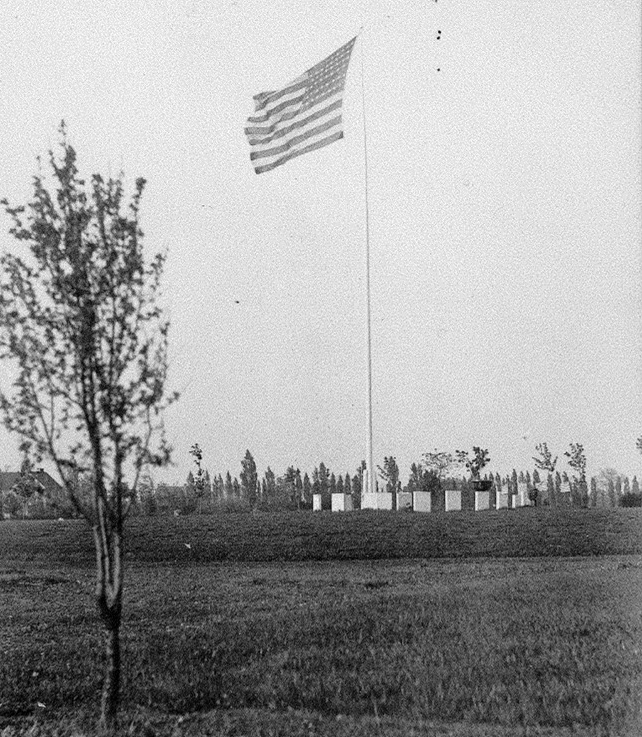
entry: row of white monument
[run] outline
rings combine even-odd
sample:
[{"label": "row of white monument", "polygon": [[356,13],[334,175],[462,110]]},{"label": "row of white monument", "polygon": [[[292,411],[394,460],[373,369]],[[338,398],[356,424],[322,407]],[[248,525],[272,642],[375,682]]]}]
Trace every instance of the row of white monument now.
[{"label": "row of white monument", "polygon": [[[507,483],[503,483],[501,488],[496,488],[494,493],[495,501],[494,509],[506,509],[533,506],[528,497],[528,486],[526,482],[517,482],[517,493],[512,493]],[[398,511],[405,510],[420,512],[432,512],[432,492],[418,491],[416,492],[397,492],[396,497]],[[388,492],[364,493],[361,498],[361,509],[388,510],[393,510],[393,494]],[[462,490],[444,490],[445,511],[462,511]],[[348,494],[333,493],[331,511],[350,511],[354,509],[352,496]],[[474,491],[474,507],[475,511],[491,510],[491,491]],[[316,493],[313,497],[313,511],[322,511],[322,496]],[[571,489],[569,482],[562,482],[560,493],[570,495]],[[546,484],[539,484],[540,488],[546,488]]]}]

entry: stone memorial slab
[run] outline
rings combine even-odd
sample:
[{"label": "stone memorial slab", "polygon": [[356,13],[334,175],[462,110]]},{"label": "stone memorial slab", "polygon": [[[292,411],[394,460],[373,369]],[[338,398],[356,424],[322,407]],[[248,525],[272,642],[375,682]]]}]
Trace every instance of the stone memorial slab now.
[{"label": "stone memorial slab", "polygon": [[397,511],[406,510],[412,510],[413,506],[413,500],[411,492],[397,492]]},{"label": "stone memorial slab", "polygon": [[322,499],[321,494],[313,494],[313,511],[322,511]]},{"label": "stone memorial slab", "polygon": [[413,492],[413,510],[416,512],[431,512],[431,498],[432,496],[430,492],[422,491],[424,492],[418,491],[420,492]]},{"label": "stone memorial slab", "polygon": [[474,505],[475,511],[488,510],[490,507],[490,491],[474,491]]},{"label": "stone memorial slab", "polygon": [[351,495],[347,494],[335,493],[332,496],[332,511],[353,511],[353,503]]},{"label": "stone memorial slab", "polygon": [[560,489],[560,493],[565,494],[570,494],[571,492],[571,487],[570,482],[566,481],[562,481]]},{"label": "stone memorial slab", "polygon": [[496,496],[496,509],[508,509],[508,499],[509,495],[507,492],[507,487],[502,487],[502,489],[497,489]]},{"label": "stone memorial slab", "polygon": [[445,490],[445,511],[461,511],[461,490]]},{"label": "stone memorial slab", "polygon": [[379,510],[392,510],[392,493],[384,492],[380,492],[376,494],[376,508]]},{"label": "stone memorial slab", "polygon": [[529,505],[527,482],[518,482],[518,492],[516,496],[517,507],[524,507]]},{"label": "stone memorial slab", "polygon": [[373,493],[363,493],[361,496],[361,509],[377,509],[377,494]]}]

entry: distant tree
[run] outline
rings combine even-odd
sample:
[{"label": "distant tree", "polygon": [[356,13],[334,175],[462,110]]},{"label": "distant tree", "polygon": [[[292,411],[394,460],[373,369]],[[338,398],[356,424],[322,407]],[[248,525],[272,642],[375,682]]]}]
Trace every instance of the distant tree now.
[{"label": "distant tree", "polygon": [[631,483],[631,493],[635,494],[639,494],[640,492],[639,484],[637,478],[638,477],[634,475],[634,476]]},{"label": "distant tree", "polygon": [[[50,457],[71,502],[93,529],[97,568],[96,602],[105,631],[106,653],[99,727],[103,732],[116,730],[121,678],[120,624],[122,615],[124,522],[135,501],[141,470],[148,465],[164,465],[169,459],[169,447],[165,444],[159,415],[172,398],[165,395],[168,324],[156,302],[165,258],[160,254],[145,262],[139,216],[144,180],[138,178],[131,201],[127,203],[123,176],[106,181],[96,173],[88,186],[78,173],[75,150],[67,141],[65,127],[61,124],[60,156],[49,153],[52,187],[40,173],[33,178],[33,197],[24,208],[1,202],[13,223],[10,233],[24,246],[24,256],[6,252],[0,259],[0,358],[14,362],[18,369],[13,396],[3,394],[0,405],[7,429],[22,436],[21,449],[36,458]],[[80,495],[80,479],[90,483],[90,500]],[[154,434],[159,438],[158,446],[152,450]]]},{"label": "distant tree", "polygon": [[345,473],[344,488],[344,492],[347,496],[352,494],[352,488],[351,481],[349,473]]},{"label": "distant tree", "polygon": [[619,505],[622,494],[622,478],[619,474],[615,481],[615,494],[616,504]]},{"label": "distant tree", "polygon": [[473,453],[472,458],[467,451],[455,450],[455,458],[458,464],[464,465],[470,474],[470,478],[475,480],[480,478],[481,471],[490,461],[489,451],[478,446],[473,446]]},{"label": "distant tree", "polygon": [[265,489],[263,495],[265,502],[269,499],[273,499],[276,494],[276,478],[274,473],[270,467],[268,466],[264,474],[264,485]]},{"label": "distant tree", "polygon": [[583,445],[578,443],[571,443],[569,448],[570,449],[563,454],[569,459],[568,464],[574,471],[579,482],[584,485],[586,484],[586,468],[587,462],[584,450]]},{"label": "distant tree", "polygon": [[393,509],[396,508],[395,496],[399,486],[399,470],[396,459],[392,456],[384,458],[384,463],[383,467],[377,465],[377,469],[380,477],[385,484],[385,492],[393,494]]},{"label": "distant tree", "polygon": [[613,507],[617,506],[616,500],[615,487],[613,480],[608,480],[608,494],[609,506]]},{"label": "distant tree", "polygon": [[407,486],[407,490],[410,492],[421,491],[422,475],[422,469],[420,464],[413,462],[410,468],[410,473]]},{"label": "distant tree", "polygon": [[525,480],[528,486],[530,486],[532,482],[531,479],[530,473],[527,471],[525,475]]},{"label": "distant tree", "polygon": [[511,490],[513,494],[516,494],[517,492],[518,477],[517,474],[516,469],[512,469],[511,480]]},{"label": "distant tree", "polygon": [[29,502],[33,497],[44,493],[44,487],[34,474],[33,465],[27,456],[22,463],[18,480],[14,483],[10,490],[22,501],[22,517],[26,519]]},{"label": "distant tree", "polygon": [[536,445],[537,456],[533,457],[536,469],[546,471],[549,473],[554,473],[558,457],[553,458],[552,455],[548,447],[546,442]]},{"label": "distant tree", "polygon": [[312,487],[308,473],[306,472],[303,477],[302,486],[302,500],[306,508],[311,508],[312,504]]},{"label": "distant tree", "polygon": [[256,464],[252,455],[249,450],[246,450],[245,458],[241,461],[242,470],[240,476],[242,494],[252,509],[256,506],[257,496],[258,477]]},{"label": "distant tree", "polygon": [[362,477],[360,473],[356,473],[352,479],[352,493],[354,508],[359,509],[361,505],[362,491]]},{"label": "distant tree", "polygon": [[196,466],[196,472],[193,476],[190,470],[190,475],[192,478],[192,487],[196,496],[199,515],[202,511],[202,500],[206,490],[206,480],[205,471],[202,467],[202,451],[198,444],[194,444],[189,451],[190,455],[194,458],[194,462]]},{"label": "distant tree", "polygon": [[445,479],[449,472],[453,470],[459,463],[452,454],[447,452],[439,451],[435,448],[432,452],[424,453],[421,464],[419,465],[418,470],[423,471],[430,471],[436,476],[440,484]]},{"label": "distant tree", "polygon": [[642,452],[642,436],[641,436],[637,438],[636,443],[636,447],[641,454]]},{"label": "distant tree", "polygon": [[232,481],[233,493],[233,498],[240,499],[242,495],[242,488],[237,477],[234,477]]},{"label": "distant tree", "polygon": [[336,493],[339,494],[344,494],[344,485],[343,476],[339,475],[336,481]]},{"label": "distant tree", "polygon": [[322,509],[331,509],[331,504],[330,493],[329,489],[330,485],[329,481],[330,473],[322,461],[313,471],[313,492],[321,495]]},{"label": "distant tree", "polygon": [[337,492],[337,482],[336,477],[334,473],[331,473],[329,480],[329,494],[333,494]]},{"label": "distant tree", "polygon": [[228,469],[226,476],[224,486],[224,493],[226,498],[231,499],[234,495],[234,488],[232,479],[230,471]]},{"label": "distant tree", "polygon": [[156,492],[154,481],[149,469],[144,469],[141,473],[138,486],[137,495],[137,501],[143,514],[150,515],[156,514],[157,510],[157,503],[155,493]]},{"label": "distant tree", "polygon": [[597,487],[597,482],[595,477],[591,477],[590,483],[589,506],[592,507],[597,507],[598,492]]},{"label": "distant tree", "polygon": [[553,476],[550,472],[547,476],[547,493],[550,505],[552,506],[556,506],[556,501],[555,488]]},{"label": "distant tree", "polygon": [[523,471],[520,471],[518,478],[518,480],[520,483],[524,483],[526,482],[526,478]]}]

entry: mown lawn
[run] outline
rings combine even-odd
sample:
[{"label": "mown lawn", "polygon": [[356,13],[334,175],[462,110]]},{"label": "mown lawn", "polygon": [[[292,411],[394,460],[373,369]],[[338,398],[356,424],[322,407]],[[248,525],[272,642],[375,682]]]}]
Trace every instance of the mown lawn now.
[{"label": "mown lawn", "polygon": [[[634,510],[626,513],[578,512],[565,518],[532,514],[520,550],[532,550],[538,541],[550,551],[573,549],[572,557],[544,557],[540,549],[528,558],[500,557],[508,539],[520,537],[507,527],[523,523],[512,514],[460,515],[476,527],[473,534],[455,515],[441,515],[441,534],[436,533],[438,515],[415,522],[412,515],[302,515],[299,530],[295,520],[234,515],[219,522],[209,519],[134,520],[130,532],[130,564],[127,572],[124,636],[125,661],[124,712],[132,734],[201,735],[471,735],[642,735],[642,565],[638,531],[642,516]],[[9,725],[33,730],[34,719],[48,735],[55,727],[67,734],[90,733],[98,702],[102,640],[92,598],[91,538],[78,523],[16,523],[0,525],[0,735]],[[373,558],[378,545],[389,559],[328,560],[352,526],[359,531],[368,520],[378,541],[364,544],[364,558]],[[404,560],[401,554],[422,545],[433,554]],[[255,531],[251,547],[238,536],[250,526]],[[300,561],[290,559],[294,549],[307,550]],[[502,539],[492,541],[492,530],[503,530]],[[396,548],[392,546],[395,526],[399,530]]]},{"label": "mown lawn", "polygon": [[[189,563],[227,561],[283,561],[369,559],[574,556],[642,553],[642,509],[564,509],[526,509],[479,512],[445,512],[429,514],[366,511],[349,513],[311,512],[203,515],[204,516],[131,518],[127,531],[127,549],[130,560],[139,562]],[[71,565],[94,564],[93,540],[86,524],[81,521],[0,521],[0,561],[31,561]]]}]

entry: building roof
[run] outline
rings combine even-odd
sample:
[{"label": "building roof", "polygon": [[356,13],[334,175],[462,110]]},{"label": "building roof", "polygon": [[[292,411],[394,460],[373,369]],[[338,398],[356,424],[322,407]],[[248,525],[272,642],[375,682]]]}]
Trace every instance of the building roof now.
[{"label": "building roof", "polygon": [[[63,489],[60,484],[43,469],[39,469],[32,472],[32,475],[43,485],[45,494],[60,493]],[[20,472],[0,472],[0,492],[6,492],[10,490],[20,480],[21,476]]]}]

